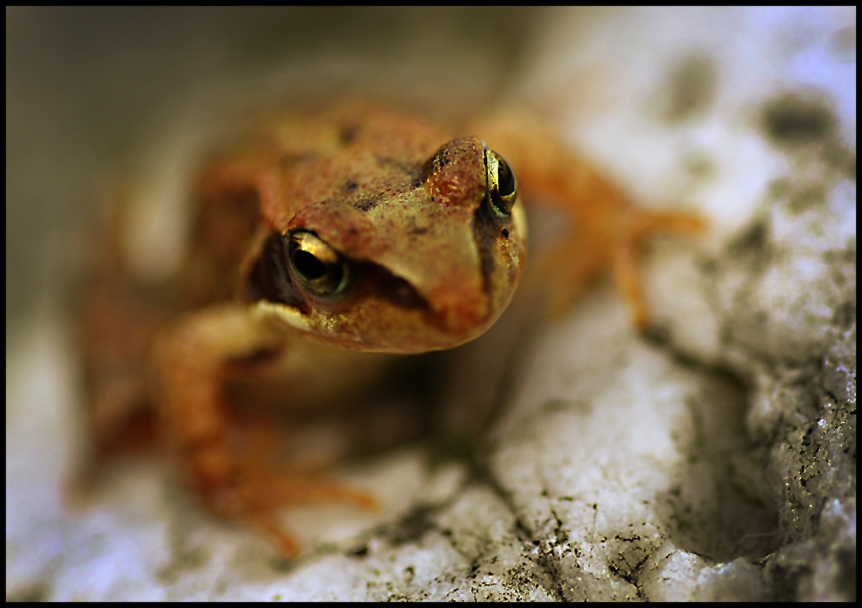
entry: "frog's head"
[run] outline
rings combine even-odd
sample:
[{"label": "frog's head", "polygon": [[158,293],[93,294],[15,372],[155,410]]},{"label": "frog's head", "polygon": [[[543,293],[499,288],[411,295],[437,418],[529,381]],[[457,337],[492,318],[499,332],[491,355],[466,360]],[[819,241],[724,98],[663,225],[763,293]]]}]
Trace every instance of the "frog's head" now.
[{"label": "frog's head", "polygon": [[451,140],[425,158],[395,162],[378,156],[360,171],[369,158],[327,160],[309,169],[333,175],[359,171],[361,177],[349,178],[334,195],[300,208],[283,228],[278,228],[269,236],[248,275],[249,294],[262,308],[326,342],[358,350],[405,353],[451,348],[473,339],[488,329],[506,308],[517,285],[525,263],[526,225],[514,174],[504,159],[475,136]]}]

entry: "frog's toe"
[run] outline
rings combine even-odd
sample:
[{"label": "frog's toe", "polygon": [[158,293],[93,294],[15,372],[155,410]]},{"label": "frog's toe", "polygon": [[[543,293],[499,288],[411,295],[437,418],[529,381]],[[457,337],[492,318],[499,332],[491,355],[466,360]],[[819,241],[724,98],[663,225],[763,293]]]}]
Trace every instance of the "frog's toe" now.
[{"label": "frog's toe", "polygon": [[630,215],[620,231],[612,252],[612,265],[616,282],[628,305],[633,322],[639,329],[644,330],[649,326],[651,321],[642,286],[639,265],[640,246],[644,238],[655,232],[670,232],[697,233],[706,227],[706,221],[694,213],[676,212],[645,211],[632,208]]},{"label": "frog's toe", "polygon": [[377,504],[376,500],[369,494],[346,487],[340,483],[309,480],[289,476],[281,477],[273,476],[260,490],[260,498],[266,507],[274,508],[297,504],[301,504],[317,502],[340,502],[351,503],[362,508],[375,508]]},{"label": "frog's toe", "polygon": [[290,473],[255,471],[244,471],[240,481],[211,490],[202,497],[210,510],[223,517],[247,523],[272,540],[282,555],[287,558],[294,557],[299,551],[298,546],[292,536],[278,521],[278,513],[281,508],[293,505],[322,502],[338,502],[349,503],[363,509],[375,509],[378,503],[370,494],[346,487],[341,483],[302,478]]}]

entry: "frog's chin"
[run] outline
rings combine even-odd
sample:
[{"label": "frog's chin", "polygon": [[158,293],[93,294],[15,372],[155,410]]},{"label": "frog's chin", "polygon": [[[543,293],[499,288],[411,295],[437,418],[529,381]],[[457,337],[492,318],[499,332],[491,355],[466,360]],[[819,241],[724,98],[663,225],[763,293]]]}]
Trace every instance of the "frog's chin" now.
[{"label": "frog's chin", "polygon": [[477,338],[483,334],[495,323],[506,307],[506,305],[472,324],[462,323],[453,326],[438,314],[426,309],[402,310],[333,314],[303,314],[300,310],[281,304],[261,301],[256,304],[257,313],[274,325],[274,329],[300,335],[302,339],[309,340],[339,348],[368,352],[413,354],[454,348]]}]

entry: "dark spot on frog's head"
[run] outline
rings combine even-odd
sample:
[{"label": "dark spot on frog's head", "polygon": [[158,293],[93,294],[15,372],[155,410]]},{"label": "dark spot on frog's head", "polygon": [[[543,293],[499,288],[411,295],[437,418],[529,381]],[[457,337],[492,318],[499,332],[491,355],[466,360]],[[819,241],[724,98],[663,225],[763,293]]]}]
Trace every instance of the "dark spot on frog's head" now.
[{"label": "dark spot on frog's head", "polygon": [[429,175],[432,168],[429,161],[423,162],[407,162],[386,156],[378,155],[374,157],[378,165],[382,167],[394,168],[399,172],[407,177],[408,183],[414,188],[421,187]]},{"label": "dark spot on frog's head", "polygon": [[449,142],[440,148],[429,158],[417,167],[415,174],[420,183],[425,183],[432,173],[440,170],[451,162],[449,155],[450,152],[449,147],[453,142]]},{"label": "dark spot on frog's head", "polygon": [[834,133],[837,121],[828,100],[823,96],[808,92],[802,93],[781,93],[764,104],[761,113],[761,127],[766,137],[773,145],[783,148],[787,148],[821,142],[830,138]]},{"label": "dark spot on frog's head", "polygon": [[501,233],[504,238],[508,238],[509,234],[508,230],[505,228],[504,227],[501,231]]},{"label": "dark spot on frog's head", "polygon": [[414,217],[409,217],[406,228],[409,235],[421,235],[427,233],[429,229],[427,226],[418,226]]},{"label": "dark spot on frog's head", "polygon": [[356,208],[362,211],[367,211],[379,201],[374,198],[365,197],[355,201],[352,201],[352,205]]},{"label": "dark spot on frog's head", "polygon": [[662,91],[665,100],[661,112],[665,121],[672,124],[695,118],[705,113],[714,99],[716,90],[717,72],[714,62],[707,56],[699,51],[682,58],[672,69]]},{"label": "dark spot on frog's head", "polygon": [[419,163],[415,164],[408,168],[407,173],[409,177],[411,185],[415,188],[421,187],[427,177],[425,170],[425,163]]},{"label": "dark spot on frog's head", "polygon": [[339,132],[339,141],[344,146],[350,145],[352,143],[357,139],[360,131],[360,126],[353,123],[349,123],[342,126]]},{"label": "dark spot on frog's head", "polygon": [[301,163],[313,160],[318,156],[314,152],[306,151],[298,152],[296,151],[284,152],[279,159],[280,167],[284,170],[289,169]]},{"label": "dark spot on frog's head", "polygon": [[434,168],[433,157],[420,164],[416,177],[419,183],[417,187],[423,183],[426,182]]},{"label": "dark spot on frog's head", "polygon": [[355,191],[358,187],[358,183],[354,180],[348,180],[342,187],[342,189],[346,192],[351,192]]},{"label": "dark spot on frog's head", "polygon": [[427,307],[427,303],[410,284],[406,281],[397,277],[391,276],[386,278],[386,292],[388,300],[394,305],[406,310],[415,309],[422,309]]}]

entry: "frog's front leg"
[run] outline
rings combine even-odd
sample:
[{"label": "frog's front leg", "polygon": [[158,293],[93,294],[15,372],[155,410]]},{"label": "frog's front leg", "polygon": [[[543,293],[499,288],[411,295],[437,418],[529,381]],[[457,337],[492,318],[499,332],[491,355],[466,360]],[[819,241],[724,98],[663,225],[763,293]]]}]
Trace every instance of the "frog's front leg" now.
[{"label": "frog's front leg", "polygon": [[692,233],[704,228],[705,221],[694,213],[644,210],[633,206],[623,194],[587,162],[575,154],[556,132],[530,113],[521,111],[508,111],[490,117],[472,128],[477,133],[481,133],[487,144],[505,156],[517,174],[519,188],[529,204],[539,200],[572,216],[571,226],[562,243],[540,259],[529,281],[548,286],[551,312],[560,314],[582,290],[598,277],[601,271],[610,266],[618,286],[627,301],[633,322],[640,328],[647,327],[650,319],[641,284],[637,261],[641,242],[651,233],[665,231]]},{"label": "frog's front leg", "polygon": [[275,540],[282,554],[289,558],[297,552],[296,544],[277,522],[275,510],[287,504],[317,501],[349,501],[365,508],[375,503],[369,496],[334,484],[310,481],[296,475],[269,469],[249,453],[237,452],[231,445],[232,428],[224,388],[229,379],[275,362],[291,345],[284,335],[273,330],[272,323],[254,307],[237,304],[227,304],[211,307],[184,317],[159,335],[154,349],[156,398],[167,440],[185,476],[208,508],[218,515],[243,521],[259,529]]}]

